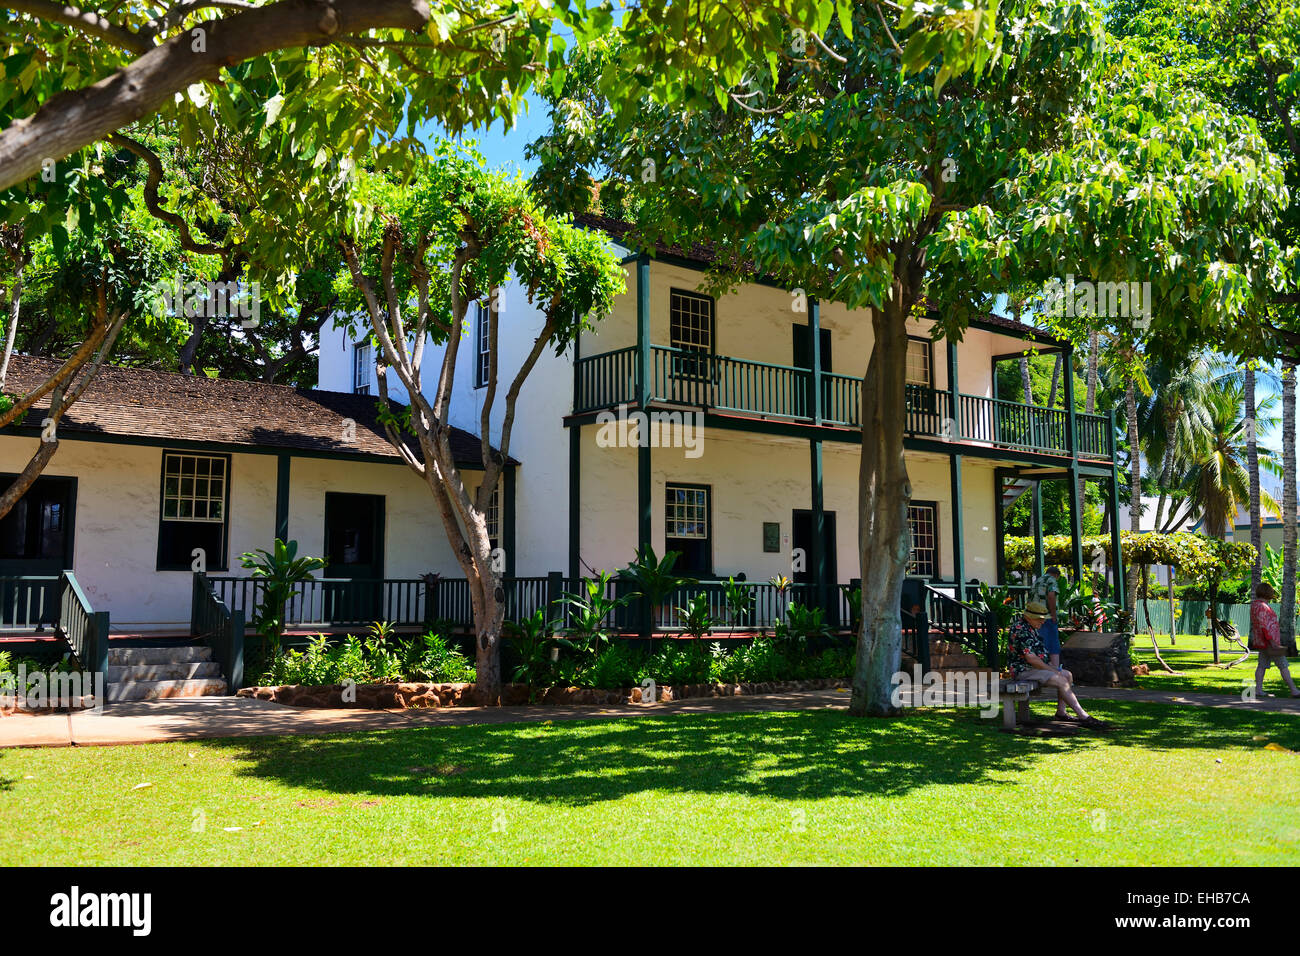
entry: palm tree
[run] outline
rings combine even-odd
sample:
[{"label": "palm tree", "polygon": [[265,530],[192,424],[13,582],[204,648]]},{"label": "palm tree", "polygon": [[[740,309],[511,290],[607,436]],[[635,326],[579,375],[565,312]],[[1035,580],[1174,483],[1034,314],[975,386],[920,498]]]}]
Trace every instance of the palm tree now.
[{"label": "palm tree", "polygon": [[[1217,377],[1188,407],[1196,413],[1186,417],[1182,448],[1175,451],[1169,490],[1177,499],[1167,522],[1160,530],[1170,530],[1189,518],[1198,518],[1206,534],[1222,540],[1235,516],[1251,499],[1251,479],[1249,467],[1249,443],[1253,433],[1271,430],[1277,426],[1277,418],[1272,413],[1278,403],[1275,395],[1256,402],[1254,417],[1244,414],[1245,387],[1243,378],[1233,375]],[[1282,510],[1272,496],[1261,490],[1259,496],[1261,510],[1280,516]],[[1282,471],[1274,461],[1260,463],[1275,474]]]}]

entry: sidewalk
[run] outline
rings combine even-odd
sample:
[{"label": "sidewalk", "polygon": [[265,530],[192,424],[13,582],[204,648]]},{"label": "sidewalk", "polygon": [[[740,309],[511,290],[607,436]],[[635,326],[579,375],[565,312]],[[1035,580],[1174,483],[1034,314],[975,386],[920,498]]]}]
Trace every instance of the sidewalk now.
[{"label": "sidewalk", "polygon": [[[624,719],[647,715],[756,712],[848,707],[849,690],[847,684],[843,688],[741,697],[697,698],[665,703],[611,707],[580,705],[561,706],[477,707],[408,710],[304,709],[249,698],[217,697],[118,703],[105,706],[101,714],[87,713],[0,716],[0,747],[119,745],[190,739],[336,733],[429,726],[590,719]],[[1300,700],[1276,698],[1245,702],[1232,695],[1089,687],[1078,689],[1084,699],[1137,701],[1186,706],[1282,712],[1300,715]]]}]

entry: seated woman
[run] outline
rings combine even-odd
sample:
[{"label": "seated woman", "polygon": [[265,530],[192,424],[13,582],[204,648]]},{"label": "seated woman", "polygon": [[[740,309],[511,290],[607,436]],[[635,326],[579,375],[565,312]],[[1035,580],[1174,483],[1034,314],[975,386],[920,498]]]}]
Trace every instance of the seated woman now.
[{"label": "seated woman", "polygon": [[1279,620],[1268,602],[1277,599],[1277,592],[1266,582],[1261,582],[1256,589],[1256,598],[1250,605],[1251,633],[1249,647],[1258,652],[1258,661],[1255,676],[1255,692],[1257,697],[1274,696],[1263,691],[1263,680],[1270,664],[1277,666],[1290,690],[1292,698],[1300,697],[1300,692],[1290,673],[1286,655],[1287,651],[1281,640]]},{"label": "seated woman", "polygon": [[[1072,689],[1072,675],[1068,670],[1052,667],[1047,659],[1048,653],[1039,630],[1048,614],[1045,603],[1033,599],[1026,606],[1022,614],[1010,628],[1008,655],[1008,665],[1016,680],[1033,680],[1056,689],[1058,699],[1055,720],[1074,720],[1082,726],[1100,730],[1110,729],[1110,725],[1088,714],[1078,700]],[[1077,714],[1077,718],[1071,718],[1066,711],[1067,706]]]}]

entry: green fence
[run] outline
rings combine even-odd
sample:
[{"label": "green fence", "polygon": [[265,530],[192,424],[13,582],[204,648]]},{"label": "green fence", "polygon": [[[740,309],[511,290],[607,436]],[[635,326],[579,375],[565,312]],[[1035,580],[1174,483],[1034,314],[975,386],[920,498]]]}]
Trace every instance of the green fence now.
[{"label": "green fence", "polygon": [[[1177,634],[1194,635],[1204,635],[1208,633],[1209,623],[1207,612],[1210,603],[1206,601],[1178,600],[1175,604],[1177,615]],[[1149,610],[1151,625],[1157,633],[1170,634],[1170,605],[1168,599],[1152,599],[1144,602],[1139,602],[1135,625],[1139,633],[1144,633],[1148,627],[1146,614]],[[1219,619],[1230,621],[1243,638],[1250,633],[1250,606],[1246,604],[1234,604],[1220,603],[1218,613]],[[1281,608],[1280,604],[1272,604],[1274,611],[1280,614]],[[1300,614],[1297,618],[1297,631],[1300,632]]]}]

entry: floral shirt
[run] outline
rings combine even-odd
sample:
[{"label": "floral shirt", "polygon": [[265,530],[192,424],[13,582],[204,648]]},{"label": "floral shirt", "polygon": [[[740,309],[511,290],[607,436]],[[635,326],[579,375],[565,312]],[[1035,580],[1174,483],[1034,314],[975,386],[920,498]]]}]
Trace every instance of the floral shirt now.
[{"label": "floral shirt", "polygon": [[1027,670],[1034,669],[1034,665],[1027,662],[1024,658],[1026,651],[1046,661],[1048,655],[1039,630],[1033,626],[1022,616],[1017,619],[1009,629],[1008,666],[1014,676],[1018,677]]},{"label": "floral shirt", "polygon": [[1258,649],[1281,647],[1280,625],[1276,614],[1268,603],[1260,598],[1251,602],[1251,636],[1250,647]]},{"label": "floral shirt", "polygon": [[1048,595],[1052,593],[1059,594],[1059,580],[1047,572],[1036,579],[1031,588],[1031,597],[1043,601],[1044,605],[1048,603]]}]

